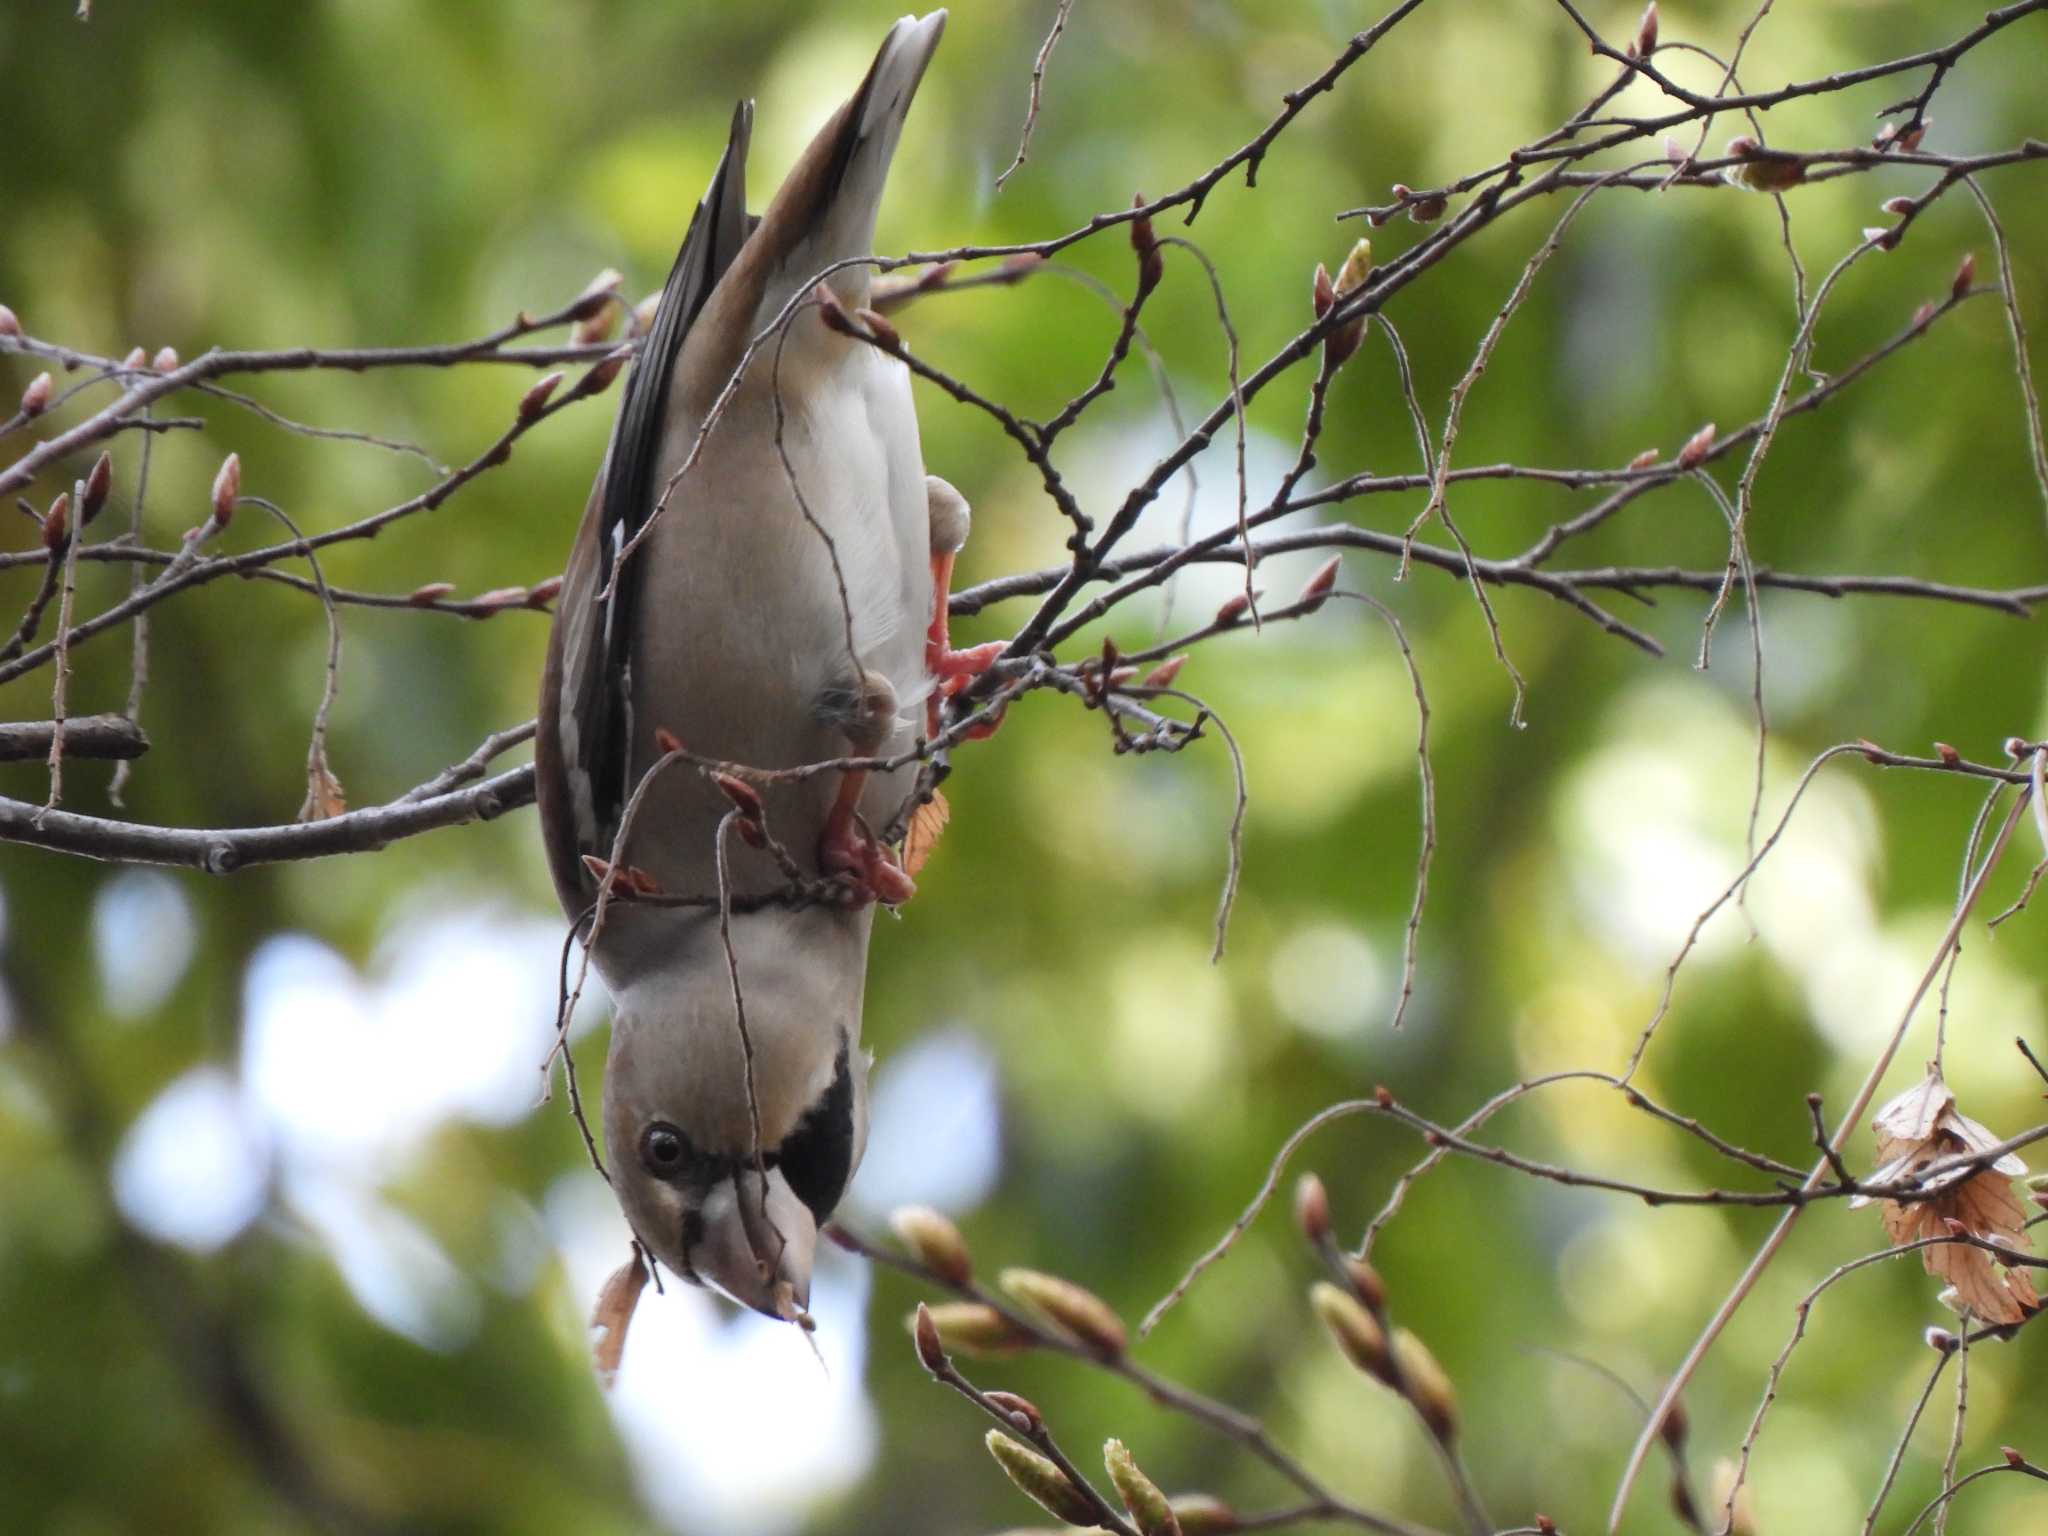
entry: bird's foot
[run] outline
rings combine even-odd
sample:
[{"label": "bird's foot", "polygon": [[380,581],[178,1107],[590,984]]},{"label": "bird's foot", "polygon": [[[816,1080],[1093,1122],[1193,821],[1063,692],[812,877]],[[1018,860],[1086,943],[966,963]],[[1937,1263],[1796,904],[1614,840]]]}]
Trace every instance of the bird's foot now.
[{"label": "bird's foot", "polygon": [[846,882],[856,906],[877,902],[888,907],[900,906],[915,894],[916,885],[860,817],[850,814],[830,820],[822,836],[818,854],[819,868],[828,876],[837,876]]},{"label": "bird's foot", "polygon": [[[935,637],[927,648],[927,667],[937,684],[927,702],[927,736],[936,736],[941,728],[943,701],[961,692],[989,669],[1005,650],[1006,642],[991,642],[961,650],[953,650],[945,646],[942,637]],[[991,718],[970,728],[965,739],[980,740],[993,735],[1001,721],[1003,711],[999,708]]]}]

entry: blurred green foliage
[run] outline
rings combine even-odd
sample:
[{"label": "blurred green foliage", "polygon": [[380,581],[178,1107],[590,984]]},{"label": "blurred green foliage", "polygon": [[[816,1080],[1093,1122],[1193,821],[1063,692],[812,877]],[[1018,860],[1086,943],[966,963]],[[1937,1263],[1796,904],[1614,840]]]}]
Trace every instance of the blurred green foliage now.
[{"label": "blurred green foliage", "polygon": [[[1508,728],[1509,688],[1466,587],[1354,554],[1346,575],[1401,615],[1429,690],[1439,838],[1409,1023],[1387,1032],[1418,848],[1413,701],[1388,634],[1361,606],[1203,648],[1184,676],[1237,732],[1252,788],[1242,892],[1223,963],[1206,964],[1232,786],[1219,744],[1175,758],[1115,759],[1100,718],[1042,694],[957,764],[953,825],[902,922],[879,925],[866,1028],[882,1063],[934,1030],[963,1025],[1000,1063],[1003,1176],[962,1225],[985,1268],[1022,1262],[1074,1276],[1136,1317],[1241,1209],[1285,1136],[1315,1109],[1380,1083],[1447,1120],[1523,1075],[1622,1061],[1693,915],[1740,864],[1754,755],[1746,616],[1731,608],[1707,672],[1693,670],[1702,600],[1615,601],[1670,651],[1655,662],[1536,593],[1495,593],[1505,645],[1530,684],[1528,729]],[[732,98],[756,94],[755,203],[858,74],[894,8],[877,0],[662,5],[628,0],[157,5],[20,0],[0,11],[0,294],[32,334],[94,351],[450,341],[562,302],[607,264],[652,289],[720,150]],[[108,1188],[113,1147],[165,1085],[208,1061],[237,1070],[248,960],[276,934],[309,933],[362,966],[426,906],[552,913],[530,813],[353,858],[179,880],[197,947],[143,1018],[117,1017],[94,929],[112,870],[25,850],[0,851],[8,1017],[0,1063],[0,1526],[65,1534],[293,1529],[328,1497],[409,1530],[642,1530],[651,1524],[585,1356],[583,1294],[551,1253],[519,1284],[479,1284],[481,1315],[457,1346],[430,1349],[373,1322],[304,1223],[280,1211],[204,1258],[125,1232]],[[1654,1391],[1773,1217],[1661,1209],[1453,1162],[1417,1187],[1378,1251],[1393,1306],[1460,1384],[1469,1461],[1496,1515],[1597,1528],[1638,1415],[1573,1354]],[[1188,179],[1252,135],[1372,14],[1332,0],[1082,1],[1051,67],[1029,162],[996,197],[1051,4],[960,6],[910,123],[879,237],[884,251],[1037,239]],[[1880,773],[1851,761],[1828,769],[1745,915],[1725,912],[1686,971],[1643,1086],[1737,1141],[1797,1163],[1811,1155],[1803,1094],[1845,1104],[1935,944],[1980,797],[1969,783]],[[1772,200],[1733,192],[1614,192],[1587,211],[1504,340],[1468,405],[1457,461],[1606,465],[1763,412],[1794,329],[1793,282]],[[1560,12],[1504,0],[1440,0],[1402,26],[1279,139],[1250,190],[1228,179],[1187,232],[1216,263],[1249,361],[1307,321],[1309,274],[1360,232],[1333,212],[1472,170],[1558,123],[1607,78]],[[1978,300],[1824,411],[1786,426],[1760,478],[1751,547],[1763,564],[2008,586],[2048,567],[2004,320]],[[1815,750],[1860,735],[1911,752],[1943,739],[1981,760],[2045,725],[2034,626],[1982,609],[1770,593],[1763,602],[1770,718],[1766,826]],[[326,631],[303,593],[220,582],[153,612],[149,736],[124,814],[180,826],[275,823],[297,807]],[[1314,1266],[1276,1209],[1142,1347],[1148,1364],[1249,1410],[1348,1496],[1439,1525],[1454,1515],[1419,1432],[1329,1349],[1302,1301]],[[1910,1259],[1851,1277],[1814,1313],[1753,1469],[1764,1530],[1845,1530],[1867,1504],[1925,1373],[1936,1286]],[[531,711],[545,622],[352,610],[331,755],[354,804],[388,800]],[[610,402],[571,412],[446,506],[328,556],[329,580],[362,590],[525,585],[556,571],[609,425]],[[899,1329],[918,1289],[883,1272],[870,1295],[873,1463],[805,1518],[815,1531],[983,1531],[1032,1514],[984,1458],[971,1412],[923,1378]],[[157,440],[145,535],[163,547],[199,521],[221,455],[308,528],[333,527],[428,484],[417,459],[284,433],[215,399],[180,398],[208,427]],[[898,317],[913,347],[1026,414],[1048,414],[1100,366],[1114,310],[1051,273],[1022,286],[926,300]],[[464,1275],[493,1273],[495,1216],[592,1176],[559,1101],[502,1126],[452,1121],[377,1179]],[[1022,1357],[977,1375],[1033,1398],[1077,1457],[1115,1433],[1158,1481],[1268,1508],[1288,1492],[1241,1450],[1074,1365]],[[253,391],[293,418],[412,440],[460,463],[500,431],[528,376],[475,368],[276,376]],[[2004,1133],[2037,1119],[2039,1093],[2007,1042],[2040,1027],[2044,964],[2030,915],[1966,946],[1951,1003],[1949,1073],[1969,1112]],[[1874,1215],[1828,1207],[1809,1216],[1689,1396],[1699,1471],[1741,1438],[1800,1294],[1831,1266],[1884,1243]],[[962,582],[1058,561],[1065,529],[989,420],[922,392],[927,460],[977,507]],[[1432,416],[1561,203],[1507,218],[1392,304]],[[1959,194],[1845,279],[1820,322],[1815,368],[1836,370],[1898,330],[1988,236]],[[1520,1105],[1492,1129],[1532,1156],[1659,1182],[1728,1182],[1735,1173],[1588,1086]],[[1948,41],[1977,13],[1876,0],[1774,12],[1748,49],[1751,85],[1817,76]],[[2038,18],[1969,57],[1937,99],[1930,148],[1978,152],[2042,133]],[[1412,468],[1416,449],[1387,350],[1372,339],[1333,390],[1322,474]],[[1561,560],[1720,567],[1727,530],[1707,498],[1679,487],[1643,501]],[[1171,439],[1136,359],[1062,461],[1103,511]],[[1224,346],[1202,272],[1175,250],[1145,320],[1186,406],[1205,411],[1224,391]],[[1972,1360],[1965,1467],[2048,1442],[2029,1334]],[[1927,173],[1900,169],[1798,189],[1785,202],[1809,285]],[[1384,1123],[1343,1120],[1308,1145],[1350,1237],[1421,1148]],[[1480,552],[1509,555],[1587,501],[1568,490],[1512,480],[1461,487],[1450,506]],[[2048,200],[2028,167],[1993,173],[2029,323],[2048,327]],[[1856,144],[1918,77],[1791,103],[1768,119],[1774,144]],[[1250,462],[1270,481],[1299,434],[1305,379],[1254,403]],[[1951,1530],[2011,1530],[2041,1518],[2023,1480],[1995,1478],[1958,1501]],[[1887,1518],[1898,1525],[1938,1488],[1947,1386],[1908,1453]],[[118,709],[128,682],[123,638],[80,646],[72,709]],[[1662,35],[1726,45],[1747,6],[1672,6]],[[290,1442],[261,1455],[233,1406],[242,1380],[271,1402]],[[1114,233],[1060,259],[1127,291],[1130,253]],[[1345,515],[1398,531],[1423,504],[1410,495],[1353,504]],[[73,766],[67,805],[108,813],[103,769]],[[1227,440],[1200,460],[1205,508],[1230,501]],[[82,612],[126,590],[112,564],[82,570]],[[47,676],[8,689],[9,718],[47,717]],[[1674,1530],[1654,1471],[1628,1528]],[[1154,607],[1108,625],[1126,648],[1151,642]],[[1014,607],[958,626],[966,641],[1006,633]],[[2023,843],[1986,900],[2003,907],[2025,873]],[[1931,1048],[1924,1018],[1893,1075],[1903,1084]],[[0,791],[40,800],[44,777],[13,766]],[[1401,222],[1372,233],[1384,259],[1419,232]],[[10,615],[35,588],[20,570],[0,584]],[[0,397],[36,370],[0,364]],[[1223,589],[1190,582],[1183,614]]]}]

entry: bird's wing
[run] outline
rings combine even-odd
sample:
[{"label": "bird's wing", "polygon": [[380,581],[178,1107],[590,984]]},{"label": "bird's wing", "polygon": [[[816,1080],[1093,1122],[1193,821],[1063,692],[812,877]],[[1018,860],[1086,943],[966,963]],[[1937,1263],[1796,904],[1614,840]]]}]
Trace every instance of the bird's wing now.
[{"label": "bird's wing", "polygon": [[752,102],[741,102],[734,113],[726,151],[694,215],[662,294],[652,325],[626,381],[619,416],[565,572],[542,685],[536,751],[539,802],[553,877],[562,902],[573,913],[586,905],[592,888],[580,858],[586,852],[606,855],[630,791],[629,648],[644,561],[631,559],[613,585],[619,553],[650,518],[662,487],[654,483],[661,454],[671,380],[687,334],[753,228],[745,209],[745,165],[753,115]]}]

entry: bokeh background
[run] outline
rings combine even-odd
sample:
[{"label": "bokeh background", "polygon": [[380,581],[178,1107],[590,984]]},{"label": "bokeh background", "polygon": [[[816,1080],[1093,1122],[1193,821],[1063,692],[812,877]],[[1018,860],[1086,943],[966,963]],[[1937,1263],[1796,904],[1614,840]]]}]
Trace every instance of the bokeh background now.
[{"label": "bokeh background", "polygon": [[[559,1102],[538,1103],[560,933],[529,812],[356,856],[208,879],[0,849],[0,1525],[54,1533],[275,1531],[309,1524],[300,1489],[412,1530],[973,1533],[1033,1519],[979,1448],[984,1424],[918,1370],[901,1327],[917,1288],[835,1253],[817,1282],[818,1344],[685,1291],[647,1298],[612,1395],[589,1372],[584,1318],[626,1235]],[[1626,610],[1670,649],[1658,663],[1530,592],[1496,595],[1506,645],[1532,685],[1525,731],[1466,589],[1354,555],[1346,572],[1407,624],[1429,691],[1440,823],[1414,1007],[1388,1030],[1419,837],[1413,700],[1390,637],[1358,604],[1204,649],[1184,675],[1235,727],[1252,784],[1243,891],[1223,963],[1207,960],[1233,785],[1221,748],[1119,760],[1099,717],[1039,695],[957,763],[951,828],[901,921],[880,923],[868,996],[877,1128],[846,1219],[868,1233],[910,1199],[951,1211],[986,1269],[1021,1262],[1072,1275],[1135,1318],[1229,1222],[1305,1115],[1381,1082],[1442,1118],[1535,1071],[1619,1064],[1693,915],[1741,863],[1754,740],[1742,613],[1699,673],[1695,596]],[[755,203],[858,75],[896,7],[887,0],[725,5],[609,0],[156,5],[18,0],[0,11],[0,293],[32,334],[95,350],[450,341],[562,302],[606,265],[657,286],[743,93],[756,96]],[[1453,1164],[1420,1186],[1378,1250],[1392,1303],[1459,1383],[1474,1474],[1497,1514],[1595,1528],[1639,1416],[1588,1360],[1651,1392],[1762,1237],[1770,1215],[1664,1210]],[[1375,13],[1333,0],[1082,1],[1052,66],[1030,161],[998,197],[1051,4],[965,0],[912,114],[881,225],[885,251],[1042,237],[1188,179],[1249,137]],[[1944,926],[1978,790],[1848,762],[1822,775],[1741,915],[1720,918],[1687,968],[1644,1086],[1738,1140],[1801,1162],[1809,1088],[1846,1103]],[[1472,396],[1458,460],[1607,465],[1763,411],[1794,328],[1791,276],[1769,198],[1688,191],[1609,195],[1574,230]],[[1309,273],[1362,231],[1333,212],[1475,168],[1559,121],[1606,78],[1560,12],[1530,0],[1439,0],[1402,27],[1280,139],[1252,191],[1227,181],[1190,231],[1219,266],[1250,359],[1306,320]],[[1753,548],[1769,564],[2001,584],[2043,579],[2048,553],[2002,315],[1979,300],[1826,411],[1787,426],[1761,478]],[[1861,735],[1916,752],[1938,737],[1981,759],[2045,724],[2037,627],[1982,609],[1767,595],[1767,818],[1820,746]],[[326,644],[318,605],[273,584],[218,583],[157,609],[132,816],[186,826],[290,820]],[[1302,1304],[1310,1257],[1276,1208],[1142,1349],[1145,1362],[1249,1410],[1350,1496],[1434,1524],[1454,1519],[1420,1432],[1332,1351]],[[1908,1260],[1860,1272],[1816,1311],[1753,1468],[1766,1530],[1853,1529],[1925,1373],[1936,1286]],[[546,620],[350,611],[331,757],[354,804],[387,800],[531,713]],[[327,558],[331,581],[372,590],[529,584],[557,570],[609,424],[610,401],[565,414],[447,506]],[[430,483],[416,458],[288,435],[214,400],[181,400],[210,427],[159,441],[146,532],[162,546],[199,521],[221,456],[309,528],[333,527]],[[1046,414],[1095,372],[1115,316],[1087,287],[1052,273],[903,311],[912,345],[1026,413]],[[1287,1491],[1238,1449],[1074,1365],[1023,1358],[978,1373],[1035,1399],[1080,1460],[1115,1433],[1161,1483],[1268,1508]],[[472,369],[269,378],[255,392],[292,417],[414,440],[458,463],[500,431],[527,376]],[[2043,1039],[2037,918],[1968,941],[1952,999],[1949,1074],[1967,1112],[2007,1133],[2041,1112],[2010,1038]],[[1689,1395],[1699,1470],[1734,1446],[1812,1280],[1884,1241],[1873,1212],[1812,1214]],[[977,507],[965,581],[1057,561],[1064,528],[990,422],[921,391],[928,460]],[[1511,217],[1394,301],[1433,415],[1557,205]],[[1947,41],[1977,21],[1972,6],[1829,0],[1771,14],[1749,52],[1752,84],[1809,77]],[[1987,234],[1959,195],[1845,280],[1819,328],[1818,369],[1838,368],[1902,326]],[[1663,1182],[1728,1176],[1591,1087],[1531,1100],[1497,1128],[1531,1155]],[[1970,57],[1937,100],[1929,147],[1979,151],[2040,133],[2040,20]],[[1104,510],[1172,439],[1156,390],[1135,358],[1061,459],[1088,504]],[[1372,342],[1336,385],[1321,474],[1414,465],[1387,351]],[[1966,1467],[2048,1442],[2032,1333],[1972,1358]],[[1224,348],[1201,271],[1175,251],[1145,318],[1183,402],[1205,411],[1224,389]],[[1726,529],[1695,490],[1643,501],[1573,559],[1720,566]],[[1305,1150],[1354,1235],[1419,1147],[1384,1124],[1344,1121]],[[1926,174],[1899,170],[1792,193],[1798,249],[1821,270]],[[1452,506],[1482,552],[1509,554],[1584,502],[1560,489],[1508,482],[1461,488]],[[2048,201],[2028,169],[1994,173],[2030,323],[2048,326]],[[1856,143],[1903,88],[1883,83],[1773,113],[1773,143]],[[1247,451],[1256,493],[1290,459],[1306,381],[1258,400]],[[2042,1519],[2033,1483],[1997,1477],[1958,1502],[1951,1530],[2014,1530]],[[1905,1461],[1891,1523],[1931,1497],[1950,1418],[1945,1384]],[[73,710],[120,707],[128,645],[109,635],[78,649]],[[1748,8],[1678,4],[1662,34],[1726,46]],[[1231,515],[1228,445],[1199,461],[1198,526]],[[1129,249],[1113,234],[1062,260],[1127,288]],[[606,1027],[601,1001],[578,1020],[578,1054],[594,1095]],[[107,812],[105,767],[73,766],[66,804]],[[0,698],[8,718],[48,717],[41,673]],[[1675,1530],[1654,1472],[1629,1529]],[[1371,527],[1405,527],[1419,499],[1353,507]],[[1186,580],[1180,612],[1205,613],[1233,578]],[[1127,648],[1151,640],[1156,604],[1109,625]],[[110,602],[126,574],[85,568],[80,602]],[[1987,900],[2010,899],[2034,851],[2022,841]],[[286,1439],[252,1431],[242,1390],[268,1401]],[[959,627],[971,641],[1006,633],[1014,606]],[[40,800],[41,773],[13,767],[0,790]],[[1917,1076],[1931,1015],[1892,1074]],[[40,366],[0,360],[0,396]],[[1179,488],[1138,539],[1171,530]],[[12,614],[36,577],[0,582]],[[252,514],[227,544],[272,537]]]}]

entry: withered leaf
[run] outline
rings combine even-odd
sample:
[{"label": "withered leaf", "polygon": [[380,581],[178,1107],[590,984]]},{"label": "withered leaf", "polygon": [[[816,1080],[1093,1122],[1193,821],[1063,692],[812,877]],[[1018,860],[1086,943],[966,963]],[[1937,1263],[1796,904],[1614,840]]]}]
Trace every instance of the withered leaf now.
[{"label": "withered leaf", "polygon": [[324,752],[319,752],[308,761],[308,792],[298,816],[300,822],[320,821],[339,816],[348,809],[343,786],[327,764]]},{"label": "withered leaf", "polygon": [[914,877],[922,870],[950,818],[950,809],[942,793],[934,790],[930,801],[920,805],[912,815],[903,845],[902,862],[905,873]]},{"label": "withered leaf", "polygon": [[601,1384],[608,1389],[614,1384],[621,1362],[629,1325],[647,1278],[647,1272],[637,1252],[610,1275],[601,1289],[591,1316],[593,1362]]}]

